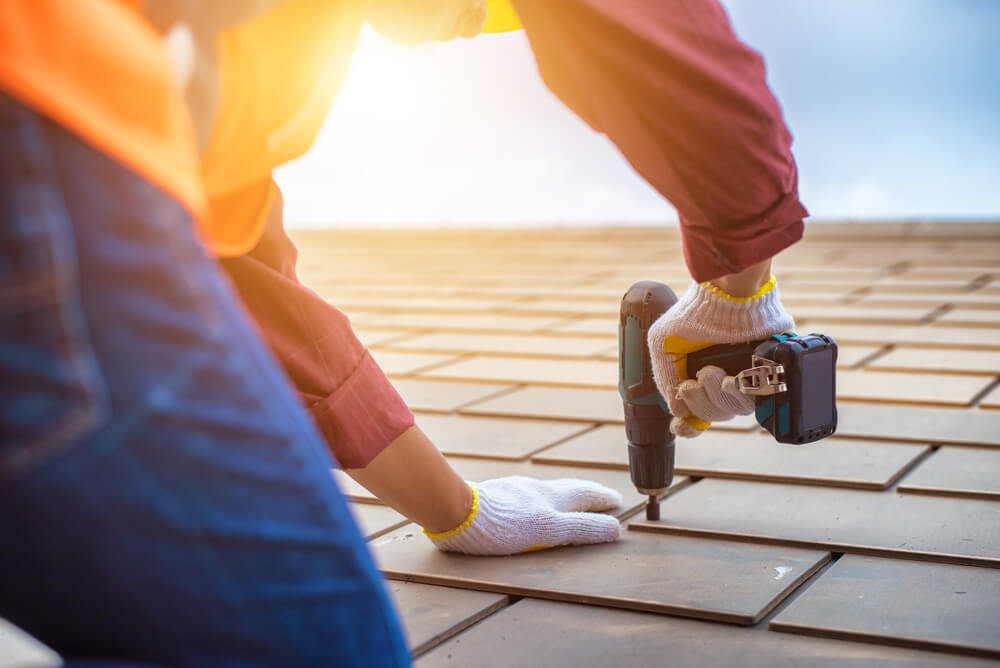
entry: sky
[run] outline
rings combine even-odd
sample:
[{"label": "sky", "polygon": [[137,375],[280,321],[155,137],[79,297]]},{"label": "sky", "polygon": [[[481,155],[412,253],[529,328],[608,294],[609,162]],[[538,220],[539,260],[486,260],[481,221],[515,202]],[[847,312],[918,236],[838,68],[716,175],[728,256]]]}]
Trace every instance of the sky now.
[{"label": "sky", "polygon": [[[577,118],[548,91],[539,76],[523,31],[411,48],[396,46],[366,27],[356,50],[350,72],[319,135],[307,155],[277,170],[289,226],[459,226],[593,224],[660,224],[677,220],[673,208],[632,170],[612,144]],[[793,150],[799,166],[801,197],[815,219],[1000,219],[1000,16],[1000,3],[993,0],[850,0],[828,3],[791,0],[724,0],[737,34],[763,55],[771,85],[794,137]]]}]

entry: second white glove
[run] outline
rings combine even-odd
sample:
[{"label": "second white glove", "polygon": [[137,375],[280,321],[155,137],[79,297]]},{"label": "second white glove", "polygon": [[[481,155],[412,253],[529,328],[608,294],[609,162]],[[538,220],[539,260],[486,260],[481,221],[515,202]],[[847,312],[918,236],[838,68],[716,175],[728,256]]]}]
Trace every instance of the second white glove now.
[{"label": "second white glove", "polygon": [[506,555],[564,545],[580,545],[615,541],[619,535],[620,524],[617,518],[596,511],[608,510],[622,505],[621,495],[616,491],[594,482],[576,479],[542,480],[520,476],[512,476],[472,484],[473,502],[469,515],[462,524],[446,532],[426,534],[439,549],[478,555]]}]

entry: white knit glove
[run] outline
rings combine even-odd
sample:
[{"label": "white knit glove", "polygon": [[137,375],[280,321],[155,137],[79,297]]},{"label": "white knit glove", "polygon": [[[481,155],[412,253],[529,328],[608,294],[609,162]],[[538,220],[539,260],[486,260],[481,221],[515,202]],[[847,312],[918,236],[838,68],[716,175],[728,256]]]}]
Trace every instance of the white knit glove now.
[{"label": "white knit glove", "polygon": [[520,476],[512,476],[471,484],[473,499],[471,511],[463,523],[451,530],[439,533],[424,532],[440,550],[477,555],[507,555],[563,545],[580,545],[615,541],[619,534],[620,522],[613,516],[591,511],[607,510],[620,506],[623,500],[618,492],[594,482],[575,479],[541,480]]},{"label": "white knit glove", "polygon": [[691,379],[687,373],[687,355],[714,345],[757,341],[794,329],[794,321],[780,303],[774,276],[754,295],[747,298],[732,297],[709,283],[695,284],[649,328],[648,341],[654,378],[660,392],[667,401],[673,418],[670,427],[672,433],[684,437],[698,436],[714,421],[722,421],[753,412],[755,405],[754,397],[741,393],[734,378],[717,366],[705,366]]}]

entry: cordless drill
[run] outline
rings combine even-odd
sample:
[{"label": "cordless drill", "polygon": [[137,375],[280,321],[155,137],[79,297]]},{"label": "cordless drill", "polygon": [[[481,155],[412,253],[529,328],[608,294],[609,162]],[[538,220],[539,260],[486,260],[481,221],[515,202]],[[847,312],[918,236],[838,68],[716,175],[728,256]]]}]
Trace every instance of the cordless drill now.
[{"label": "cordless drill", "polygon": [[671,417],[668,406],[655,384],[646,336],[653,323],[678,300],[675,294],[667,285],[649,281],[640,281],[631,286],[621,301],[619,328],[619,392],[624,404],[625,426],[628,443],[629,466],[632,481],[639,492],[649,496],[646,508],[647,519],[659,519],[658,497],[669,488],[673,475],[675,450],[674,437],[669,428]]},{"label": "cordless drill", "polygon": [[[755,397],[755,415],[757,422],[781,443],[805,444],[831,435],[836,430],[835,377],[837,346],[833,338],[820,334],[798,335],[787,331],[761,341],[715,345],[687,355],[687,376],[694,379],[703,366],[719,366],[736,379],[741,392]],[[668,406],[655,385],[647,342],[648,329],[677,299],[672,289],[660,283],[642,280],[630,287],[621,301],[619,329],[619,392],[623,400],[631,479],[639,492],[649,495],[646,511],[647,520],[659,519],[658,497],[669,487],[673,476],[675,448],[674,437],[669,428],[671,417]]]}]

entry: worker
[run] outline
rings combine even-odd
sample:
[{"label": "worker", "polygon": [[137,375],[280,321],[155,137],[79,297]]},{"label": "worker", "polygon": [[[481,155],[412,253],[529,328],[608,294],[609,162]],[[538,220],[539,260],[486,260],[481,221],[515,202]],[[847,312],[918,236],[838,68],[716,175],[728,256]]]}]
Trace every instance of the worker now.
[{"label": "worker", "polygon": [[[218,75],[194,77],[193,82],[218,81],[221,94],[194,93],[194,117],[215,114],[202,156],[202,170],[212,212],[207,238],[262,333],[297,388],[338,464],[380,499],[422,527],[439,548],[475,554],[510,554],[543,546],[604,542],[618,537],[619,522],[611,515],[586,513],[564,516],[560,510],[605,510],[620,504],[620,496],[609,488],[584,481],[540,482],[517,478],[471,485],[458,475],[415,423],[413,414],[353,332],[347,317],[299,282],[294,271],[296,249],[284,232],[282,200],[271,169],[305,151],[319,130],[349,62],[364,18],[393,40],[410,44],[480,33],[486,16],[483,3],[449,1],[429,4],[457,12],[454,21],[447,11],[421,13],[394,2],[357,3],[320,0],[289,0],[218,35]],[[510,15],[502,22],[501,4],[486,28],[499,31],[517,27]],[[197,10],[177,18],[195,26],[201,17]],[[526,501],[551,497],[565,499],[555,506]],[[219,99],[214,108],[196,102]]]},{"label": "worker", "polygon": [[[215,198],[208,198],[192,119],[177,81],[183,79],[141,3],[122,0],[14,0],[0,4],[0,459],[0,613],[60,653],[69,665],[270,666],[408,666],[408,651],[379,574],[329,470],[335,465],[319,432],[205,246],[226,236],[215,236]],[[358,418],[359,440],[383,435],[402,453],[387,465],[393,486],[404,479],[429,488],[440,482],[443,497],[410,510],[443,549],[482,554],[519,552],[530,547],[613,540],[620,529],[614,516],[576,511],[609,509],[621,502],[616,492],[587,481],[541,481],[517,477],[485,482],[475,490],[460,479],[417,431],[406,426],[408,412],[362,350],[343,349],[362,366],[337,395]],[[365,419],[367,410],[387,418],[383,425]],[[397,502],[391,485],[380,494]]]},{"label": "worker", "polygon": [[[792,320],[781,306],[770,272],[770,257],[800,238],[805,210],[797,198],[795,165],[779,107],[766,86],[761,57],[736,39],[721,7],[714,2],[667,9],[639,0],[616,3],[589,0],[572,3],[533,2],[517,11],[508,2],[490,2],[485,30],[504,32],[524,25],[547,85],[597,130],[608,134],[638,170],[679,207],[689,267],[699,282],[717,279],[715,285],[695,285],[659,324],[652,356],[659,386],[675,411],[671,430],[683,436],[697,436],[713,421],[753,412],[753,401],[716,367],[707,367],[700,380],[686,378],[675,359],[716,342],[755,340],[792,328]],[[346,317],[297,281],[294,269],[296,249],[283,230],[281,195],[270,174],[273,168],[305,151],[318,131],[350,59],[363,16],[378,30],[395,41],[413,43],[476,33],[482,24],[482,2],[439,0],[458,14],[436,24],[413,19],[421,4],[379,0],[366,8],[317,0],[291,0],[219,37],[221,100],[203,158],[203,171],[213,207],[215,251],[278,359],[283,362],[337,460],[351,476],[393,507],[439,536],[444,529],[462,525],[470,504],[465,485],[414,423],[412,415],[351,330]],[[693,343],[678,334],[663,345],[667,324],[679,320],[681,333],[711,327]],[[702,314],[685,305],[717,302],[739,311],[717,322],[717,305]],[[594,525],[589,539],[611,539],[615,527]],[[489,553],[517,551],[522,545],[479,547]],[[686,401],[700,400],[694,413],[677,394],[683,382]],[[456,547],[462,537],[436,543],[443,548]]]},{"label": "worker", "polygon": [[[213,22],[187,13],[200,3],[172,0],[164,13],[126,0],[18,0],[0,5],[0,200],[4,204],[0,349],[0,528],[10,546],[0,554],[1,613],[70,658],[168,665],[406,665],[407,657],[398,626],[364,543],[327,471],[333,464],[321,437],[356,479],[425,527],[438,548],[478,554],[503,554],[552,545],[613,540],[619,525],[611,516],[566,510],[610,508],[620,501],[612,491],[584,481],[547,482],[513,477],[470,486],[452,472],[352,334],[345,318],[310,295],[294,278],[294,252],[281,229],[279,196],[269,169],[307,149],[346,65],[339,54],[283,49],[293,42],[316,49],[331,18],[352,41],[356,20],[317,0],[257,1],[262,13]],[[642,26],[619,21],[617,5],[639,17],[643,3],[537,2],[539,11],[516,4],[546,81],[581,116],[616,142],[644,176],[669,196],[684,171],[664,157],[672,152],[666,136],[662,150],[633,151],[647,118],[605,116],[615,108],[571,95],[586,87],[585,76],[560,88],[557,64],[573,50],[554,24],[568,12],[590,17],[595,33],[607,28],[609,40]],[[795,239],[794,205],[756,206],[777,190],[782,202],[795,201],[793,164],[773,162],[744,202],[727,221],[734,232],[722,249],[711,241],[700,253],[738,282]],[[376,28],[409,43],[472,33],[483,2],[471,0],[372,0],[364,5]],[[736,101],[718,92],[709,105],[747,103],[736,117],[760,121],[747,129],[749,144],[783,155],[780,114],[754,96],[763,85],[763,70]],[[196,49],[210,36],[207,58],[196,57],[185,106],[158,31],[170,31],[170,13],[192,27]],[[298,304],[310,318],[272,321],[252,298],[255,284]],[[202,241],[219,256],[287,376],[262,345]],[[781,223],[780,241],[741,255],[736,238],[756,227],[761,236]],[[618,111],[637,107],[637,87],[619,90]],[[223,86],[217,90],[199,63],[215,59]],[[597,58],[594,83],[600,89],[614,77]],[[666,31],[645,37],[667,53],[673,46]],[[706,207],[696,222],[709,239],[713,212]],[[702,200],[694,183],[687,184],[692,203]],[[650,63],[660,78],[680,76]],[[313,413],[306,415],[288,379]]]}]

